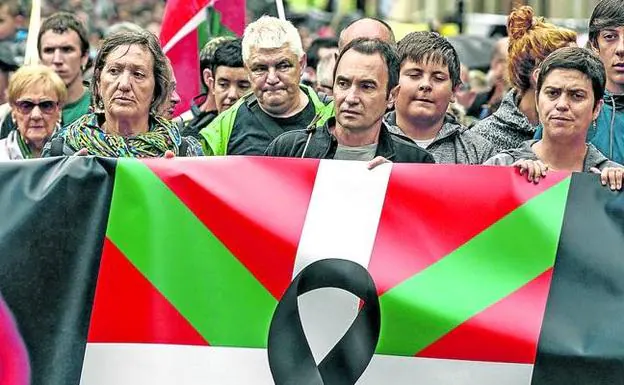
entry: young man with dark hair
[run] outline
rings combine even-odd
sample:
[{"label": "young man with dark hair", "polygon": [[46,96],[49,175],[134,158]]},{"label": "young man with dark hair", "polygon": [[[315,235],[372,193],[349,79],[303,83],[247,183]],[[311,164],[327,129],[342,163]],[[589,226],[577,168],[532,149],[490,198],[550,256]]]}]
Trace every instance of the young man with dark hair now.
[{"label": "young man with dark hair", "polygon": [[491,143],[484,138],[468,130],[447,113],[448,106],[455,98],[455,94],[461,84],[460,75],[460,65],[458,54],[448,40],[434,32],[413,32],[404,37],[398,44],[397,48],[400,66],[399,89],[394,110],[386,115],[386,119],[397,133],[408,137],[421,147],[432,153],[437,163],[481,164],[495,153]]},{"label": "young man with dark hair", "polygon": [[217,112],[221,113],[233,105],[244,95],[250,91],[251,87],[247,71],[245,70],[242,57],[242,47],[240,38],[223,44],[215,51],[212,69],[213,78],[210,87],[213,91]]},{"label": "young man with dark hair", "polygon": [[338,53],[338,39],[334,38],[318,38],[313,40],[306,52],[307,58],[307,64],[303,74],[302,83],[315,87],[317,80],[317,67],[322,58],[339,54]]},{"label": "young man with dark hair", "polygon": [[359,38],[348,43],[339,55],[334,72],[334,89],[335,105],[334,114],[320,119],[303,130],[296,130],[282,134],[267,148],[266,155],[276,156],[348,160],[372,161],[378,159],[404,163],[434,163],[433,156],[406,138],[391,133],[383,118],[386,109],[392,106],[396,95],[398,79],[398,60],[394,46],[381,40]]},{"label": "young man with dark hair", "polygon": [[0,0],[0,44],[1,44],[9,48],[13,56],[13,60],[19,65],[23,63],[25,52],[25,39],[18,38],[18,34],[19,28],[23,26],[24,20],[24,15],[20,0]]},{"label": "young man with dark hair", "polygon": [[82,23],[72,13],[60,12],[52,15],[43,22],[38,37],[38,47],[40,58],[43,64],[52,68],[59,75],[66,85],[68,93],[68,100],[62,111],[62,126],[69,125],[88,112],[91,100],[91,93],[83,83],[83,74],[89,58],[89,44],[87,31]]},{"label": "young man with dark hair", "polygon": [[[605,68],[606,76],[606,87],[603,99],[603,105],[598,116],[592,123],[587,132],[587,142],[592,144],[609,159],[620,164],[624,164],[624,2],[620,0],[601,0],[594,9],[589,21],[589,43],[594,52],[598,54]],[[542,139],[543,130],[540,126],[535,135],[535,139]]]},{"label": "young man with dark hair", "polygon": [[588,141],[595,145],[605,156],[618,163],[624,164],[624,2],[620,0],[601,0],[594,9],[589,22],[589,40],[593,48],[598,54],[605,68],[607,78],[606,83],[606,90],[604,98],[604,105],[598,117],[588,131]]},{"label": "young man with dark hair", "polygon": [[193,98],[190,110],[185,112],[181,115],[185,122],[187,122],[187,128],[191,126],[196,127],[196,134],[199,135],[199,130],[212,121],[217,114],[217,108],[212,91],[211,84],[214,79],[212,71],[212,67],[214,64],[214,54],[221,45],[229,41],[237,39],[232,36],[219,36],[212,39],[205,44],[199,52],[199,68],[201,85],[205,92]]},{"label": "young man with dark hair", "polygon": [[199,139],[199,131],[211,122],[218,114],[212,86],[214,82],[213,68],[215,51],[223,44],[236,39],[235,37],[227,36],[220,36],[212,39],[206,43],[200,52],[200,64],[201,82],[205,92],[193,98],[190,110],[187,111],[180,115],[185,127],[182,133],[185,136],[192,136]]}]

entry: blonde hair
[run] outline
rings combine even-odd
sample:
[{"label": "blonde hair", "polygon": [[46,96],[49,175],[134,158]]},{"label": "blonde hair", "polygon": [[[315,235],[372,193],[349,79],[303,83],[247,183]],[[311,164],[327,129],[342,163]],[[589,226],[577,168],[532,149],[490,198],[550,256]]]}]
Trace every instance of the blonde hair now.
[{"label": "blonde hair", "polygon": [[35,85],[40,85],[49,90],[53,91],[57,96],[59,105],[63,106],[67,100],[67,89],[62,79],[49,67],[42,65],[26,65],[18,69],[10,78],[8,88],[8,99],[10,104],[15,104],[18,98]]},{"label": "blonde hair", "polygon": [[247,63],[251,54],[251,49],[269,49],[280,48],[287,44],[291,51],[300,59],[304,54],[301,39],[296,28],[288,21],[265,15],[260,18],[246,27],[242,40],[242,52],[243,62]]},{"label": "blonde hair", "polygon": [[531,86],[530,80],[534,69],[551,53],[560,48],[576,43],[577,35],[574,31],[545,22],[543,18],[535,17],[533,8],[529,6],[523,6],[511,12],[507,26],[509,37],[509,45],[508,72],[510,83],[521,92],[527,91]]}]

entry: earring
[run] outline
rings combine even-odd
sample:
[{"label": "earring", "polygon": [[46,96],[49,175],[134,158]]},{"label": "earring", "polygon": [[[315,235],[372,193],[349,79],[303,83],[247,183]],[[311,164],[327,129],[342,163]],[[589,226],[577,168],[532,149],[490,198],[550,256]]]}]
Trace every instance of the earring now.
[{"label": "earring", "polygon": [[593,120],[593,123],[592,123],[594,131],[597,127],[597,123],[596,120]]}]

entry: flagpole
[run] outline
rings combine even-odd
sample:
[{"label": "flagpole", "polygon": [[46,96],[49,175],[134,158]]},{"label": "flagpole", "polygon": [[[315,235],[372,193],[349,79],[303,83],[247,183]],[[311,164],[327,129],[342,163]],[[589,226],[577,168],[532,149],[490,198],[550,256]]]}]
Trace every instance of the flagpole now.
[{"label": "flagpole", "polygon": [[28,33],[25,52],[24,65],[31,65],[39,63],[38,41],[37,41],[41,23],[41,0],[32,0]]},{"label": "flagpole", "polygon": [[283,0],[276,0],[276,4],[278,13],[278,17],[282,20],[286,20],[286,17],[284,7]]}]

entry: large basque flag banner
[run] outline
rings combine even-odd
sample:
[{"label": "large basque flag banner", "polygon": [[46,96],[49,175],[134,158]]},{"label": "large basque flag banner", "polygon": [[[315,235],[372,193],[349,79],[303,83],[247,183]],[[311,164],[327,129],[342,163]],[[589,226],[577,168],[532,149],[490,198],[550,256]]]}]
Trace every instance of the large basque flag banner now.
[{"label": "large basque flag banner", "polygon": [[160,40],[165,53],[171,61],[177,79],[177,90],[181,97],[181,101],[177,108],[177,114],[189,109],[191,100],[201,92],[200,49],[213,37],[225,35],[242,35],[245,26],[246,0],[167,0],[160,35]]},{"label": "large basque flag banner", "polygon": [[[33,384],[175,384],[273,385],[266,345],[275,310],[294,279],[318,260],[334,258],[352,261],[368,269],[376,290],[382,322],[375,354],[357,384],[518,385],[618,384],[624,380],[624,195],[601,186],[596,175],[551,173],[537,185],[529,183],[512,168],[492,167],[387,164],[370,171],[360,162],[234,157],[200,159],[114,160],[72,158],[0,163],[0,291],[16,317],[30,354]],[[321,289],[299,297],[301,320],[315,359],[320,362],[350,326],[362,306],[355,296],[338,289]]]}]

